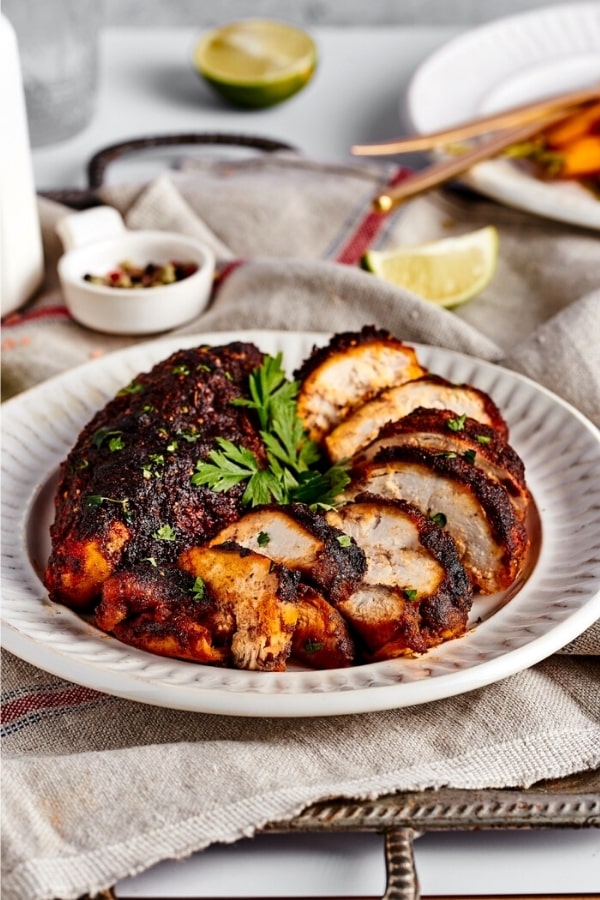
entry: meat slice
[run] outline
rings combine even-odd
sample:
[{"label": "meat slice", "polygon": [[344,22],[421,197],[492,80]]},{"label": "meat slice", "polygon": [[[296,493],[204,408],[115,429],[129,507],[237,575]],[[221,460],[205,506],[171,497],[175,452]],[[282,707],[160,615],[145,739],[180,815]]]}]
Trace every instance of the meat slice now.
[{"label": "meat slice", "polygon": [[325,435],[355,408],[386,387],[416,378],[426,372],[419,363],[414,349],[394,337],[387,331],[366,326],[359,332],[346,332],[335,335],[327,346],[314,350],[312,354],[294,374],[300,385],[297,401],[298,414],[311,439],[321,442]]},{"label": "meat slice", "polygon": [[221,530],[212,540],[212,545],[221,544],[231,541],[266,556],[280,564],[299,572],[302,578],[336,604],[345,598],[365,571],[366,565],[364,553],[354,542],[349,542],[319,514],[300,504],[258,506],[245,512],[240,519]]},{"label": "meat slice", "polygon": [[403,498],[419,507],[425,514],[442,521],[456,542],[461,560],[474,586],[483,594],[491,594],[505,589],[511,585],[523,567],[529,545],[527,529],[515,512],[505,487],[489,477],[478,468],[461,457],[452,457],[419,447],[405,446],[392,446],[379,450],[374,459],[355,469],[352,482],[344,495],[349,499],[364,491],[395,498]]},{"label": "meat slice", "polygon": [[347,667],[353,663],[356,655],[354,642],[347,625],[340,612],[317,591],[309,586],[301,585],[297,602],[298,618],[293,634],[291,655],[292,659],[308,667],[318,669],[329,669]]},{"label": "meat slice", "polygon": [[222,347],[200,347],[179,350],[148,372],[139,375],[116,395],[84,428],[60,470],[51,535],[51,553],[44,579],[51,599],[81,610],[98,599],[103,582],[116,571],[132,570],[141,560],[152,559],[160,566],[173,564],[182,549],[211,538],[221,527],[241,515],[243,483],[222,494],[189,483],[198,459],[206,459],[219,435],[251,450],[261,463],[266,456],[257,425],[247,409],[232,404],[232,399],[248,395],[248,375],[262,363],[263,355],[253,344],[234,342]]},{"label": "meat slice", "polygon": [[331,461],[336,462],[350,458],[361,448],[365,446],[376,437],[381,428],[389,422],[397,420],[419,407],[450,410],[457,415],[466,415],[493,428],[504,439],[508,439],[508,427],[500,411],[490,396],[476,387],[466,384],[457,385],[438,375],[427,374],[382,391],[345,417],[325,436],[324,444]]},{"label": "meat slice", "polygon": [[368,660],[380,660],[423,652],[433,646],[464,633],[472,600],[472,587],[458,556],[457,549],[450,535],[413,505],[401,500],[392,500],[366,493],[357,496],[355,500],[327,513],[327,520],[351,536],[364,548],[367,559],[367,571],[353,593],[340,606],[340,610],[364,642]]},{"label": "meat slice", "polygon": [[231,663],[235,668],[266,671],[284,671],[291,651],[293,633],[298,619],[299,576],[261,555],[244,548],[230,544],[218,547],[196,546],[186,550],[180,555],[179,566],[204,584],[209,597],[221,613],[231,617],[234,624],[230,642]]},{"label": "meat slice", "polygon": [[105,580],[102,586],[102,597],[95,611],[95,622],[97,626],[127,644],[155,654],[209,664],[224,664],[229,660],[231,639],[235,628],[235,619],[231,611],[217,605],[208,591],[194,589],[196,580],[190,574],[173,569],[156,568],[147,563],[133,571],[115,573]]},{"label": "meat slice", "polygon": [[505,487],[517,515],[524,520],[531,498],[526,482],[524,463],[514,449],[492,428],[464,415],[459,416],[447,410],[428,409],[420,407],[408,415],[383,427],[376,438],[356,455],[353,461],[355,465],[360,465],[374,458],[381,449],[391,446],[411,446],[422,447],[450,457],[459,456],[481,469],[485,474]]}]

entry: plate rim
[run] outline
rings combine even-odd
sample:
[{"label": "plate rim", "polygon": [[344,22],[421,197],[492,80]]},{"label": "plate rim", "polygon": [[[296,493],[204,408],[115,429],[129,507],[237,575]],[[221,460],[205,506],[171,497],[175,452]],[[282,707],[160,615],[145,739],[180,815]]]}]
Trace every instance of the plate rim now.
[{"label": "plate rim", "polygon": [[[294,717],[359,713],[415,705],[444,698],[485,686],[537,663],[565,645],[593,623],[600,613],[600,569],[596,594],[560,624],[502,655],[451,673],[409,682],[366,686],[342,690],[314,691],[299,693],[278,693],[243,690],[239,693],[221,688],[201,689],[182,684],[174,685],[180,693],[173,698],[173,684],[164,684],[154,676],[136,677],[123,688],[122,673],[103,669],[102,665],[73,659],[39,641],[21,630],[1,612],[3,645],[22,659],[59,677],[114,696],[165,707],[197,712],[258,717]],[[327,332],[299,332],[256,329],[165,337],[127,347],[59,374],[5,402],[5,409],[20,409],[22,405],[33,402],[62,383],[67,386],[83,372],[94,372],[115,363],[115,357],[134,359],[149,353],[156,362],[178,346],[223,343],[233,340],[261,340],[323,342],[331,335]],[[544,396],[567,415],[575,418],[597,443],[600,455],[600,434],[586,417],[566,401],[524,375],[458,351],[407,341],[420,352],[438,353],[513,380]],[[25,542],[28,516],[42,482],[32,487],[29,506],[21,515],[22,538]],[[259,673],[259,677],[271,680],[281,678],[281,673]],[[286,672],[285,676],[292,682],[308,673]],[[351,667],[367,674],[368,666]],[[137,655],[152,656],[128,647]],[[320,673],[309,673],[317,683]],[[406,696],[398,698],[398,690],[404,690]],[[384,668],[391,663],[370,664]],[[46,472],[46,481],[51,477],[53,470]],[[247,707],[250,692],[252,709]],[[30,559],[24,543],[25,556]],[[198,667],[196,663],[183,664]]]},{"label": "plate rim", "polygon": [[[593,229],[600,229],[600,203],[582,187],[571,197],[571,190],[578,185],[554,185],[542,183],[518,169],[506,160],[494,160],[478,164],[457,180],[479,192],[516,209],[537,214],[545,218]],[[456,54],[468,52],[470,43],[495,32],[500,33],[518,26],[533,31],[540,17],[558,18],[565,16],[576,23],[579,14],[600,13],[600,4],[591,0],[576,3],[560,3],[517,12],[482,23],[451,38],[426,57],[413,72],[401,103],[415,132],[420,133],[433,129],[423,127],[420,112],[422,83],[440,63]],[[471,115],[477,115],[481,111],[473,110]]]}]

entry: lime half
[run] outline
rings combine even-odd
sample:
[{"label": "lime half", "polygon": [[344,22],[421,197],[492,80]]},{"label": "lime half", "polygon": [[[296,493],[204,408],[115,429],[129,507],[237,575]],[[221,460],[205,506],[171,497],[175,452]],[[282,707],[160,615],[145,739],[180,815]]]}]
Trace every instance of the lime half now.
[{"label": "lime half", "polygon": [[302,30],[281,22],[257,19],[235,22],[215,29],[201,38],[194,51],[194,63],[198,72],[217,91],[228,100],[238,106],[254,108],[263,108],[282,102],[301,90],[311,79],[317,64],[316,46],[310,36]]},{"label": "lime half", "polygon": [[496,270],[499,245],[499,237],[495,227],[489,226],[455,237],[442,239],[419,245],[403,246],[387,251],[369,251],[362,258],[363,267],[389,282],[407,289],[421,297],[445,308],[455,307],[475,297],[489,284]]}]

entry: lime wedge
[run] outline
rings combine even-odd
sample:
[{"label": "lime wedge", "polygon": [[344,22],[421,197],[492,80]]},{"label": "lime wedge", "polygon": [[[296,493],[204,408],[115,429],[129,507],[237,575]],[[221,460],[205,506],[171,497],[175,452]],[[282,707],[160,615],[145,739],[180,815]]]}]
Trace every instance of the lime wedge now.
[{"label": "lime wedge", "polygon": [[303,31],[287,24],[271,20],[249,19],[229,24],[211,31],[201,38],[194,51],[194,65],[201,76],[217,91],[235,105],[253,108],[267,107],[283,101],[299,91],[309,82],[315,70],[317,62],[316,46],[310,36]]},{"label": "lime wedge", "polygon": [[455,307],[475,297],[489,284],[496,270],[499,244],[499,237],[495,227],[490,226],[455,237],[442,239],[419,245],[403,246],[387,251],[369,251],[362,258],[362,266],[387,281],[407,289],[421,297],[445,308]]}]

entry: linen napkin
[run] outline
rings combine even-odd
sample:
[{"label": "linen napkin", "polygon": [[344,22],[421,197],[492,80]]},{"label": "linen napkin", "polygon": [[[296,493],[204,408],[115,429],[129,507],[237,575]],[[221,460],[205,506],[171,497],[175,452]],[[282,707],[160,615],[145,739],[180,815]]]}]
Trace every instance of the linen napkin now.
[{"label": "linen napkin", "polygon": [[[600,762],[600,627],[598,623],[557,655],[488,687],[413,708],[331,718],[257,719],[187,713],[123,700],[56,678],[3,651],[3,897],[7,900],[69,899],[98,891],[165,858],[181,858],[214,842],[231,842],[255,832],[267,822],[289,818],[314,801],[334,797],[375,797],[386,792],[451,786],[456,788],[519,787],[597,767]],[[378,324],[405,340],[444,346],[508,366],[548,386],[600,426],[600,240],[595,233],[521,214],[462,191],[441,191],[414,200],[387,216],[371,213],[370,198],[388,183],[406,176],[400,168],[367,164],[330,165],[286,153],[242,160],[210,159],[162,176],[150,184],[104,188],[104,200],[121,210],[129,227],[174,229],[212,243],[220,263],[211,308],[181,332],[189,333],[254,328],[331,332]],[[28,307],[6,318],[2,333],[4,397],[12,396],[60,371],[135,342],[131,339],[102,335],[83,328],[68,318],[56,280],[55,265],[60,249],[53,225],[69,210],[48,201],[40,201],[48,272],[42,292]],[[489,223],[499,228],[501,250],[497,274],[481,296],[453,312],[442,310],[359,269],[360,256],[367,248],[385,248],[464,232]]]}]

